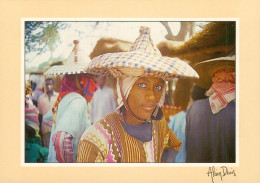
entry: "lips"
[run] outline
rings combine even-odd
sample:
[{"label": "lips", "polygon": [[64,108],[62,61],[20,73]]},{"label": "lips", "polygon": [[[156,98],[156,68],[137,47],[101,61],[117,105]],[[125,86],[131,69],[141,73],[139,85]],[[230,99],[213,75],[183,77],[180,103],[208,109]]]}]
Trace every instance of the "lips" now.
[{"label": "lips", "polygon": [[155,105],[144,105],[142,106],[144,110],[145,109],[147,111],[152,111],[155,107]]}]

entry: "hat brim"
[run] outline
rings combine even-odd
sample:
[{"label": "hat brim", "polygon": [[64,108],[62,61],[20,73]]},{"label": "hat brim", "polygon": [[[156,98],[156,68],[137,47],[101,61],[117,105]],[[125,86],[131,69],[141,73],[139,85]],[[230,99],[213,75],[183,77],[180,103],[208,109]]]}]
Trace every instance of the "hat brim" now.
[{"label": "hat brim", "polygon": [[101,55],[92,59],[91,63],[85,68],[86,72],[97,75],[103,75],[113,77],[129,76],[152,77],[158,77],[163,79],[168,80],[172,79],[176,77],[191,78],[197,78],[199,77],[195,70],[190,66],[186,63],[177,58],[173,58],[161,56],[157,54],[149,54],[141,52],[135,51],[127,52],[109,53]]},{"label": "hat brim", "polygon": [[74,74],[87,73],[84,71],[84,67],[86,67],[86,65],[82,65],[78,64],[79,65],[72,64],[70,65],[65,65],[57,66],[53,66],[47,70],[44,74],[47,75],[61,75],[70,74]]},{"label": "hat brim", "polygon": [[211,87],[212,83],[212,79],[214,75],[215,72],[222,69],[235,69],[235,57],[220,57],[222,58],[213,59],[201,62],[194,65],[194,69],[196,70],[199,75],[200,78],[194,82],[197,84],[197,85],[203,88],[208,89]]}]

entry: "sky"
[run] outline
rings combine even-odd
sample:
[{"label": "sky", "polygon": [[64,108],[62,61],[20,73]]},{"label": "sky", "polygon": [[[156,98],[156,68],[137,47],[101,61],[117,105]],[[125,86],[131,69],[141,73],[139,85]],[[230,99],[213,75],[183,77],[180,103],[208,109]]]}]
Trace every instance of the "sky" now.
[{"label": "sky", "polygon": [[[64,61],[69,55],[74,45],[72,40],[79,40],[84,49],[84,53],[90,54],[95,46],[97,41],[102,37],[108,37],[115,38],[127,41],[134,42],[139,34],[139,30],[140,26],[145,26],[150,27],[151,33],[150,32],[151,37],[155,44],[157,44],[162,41],[166,40],[164,36],[168,33],[165,28],[160,22],[128,22],[124,21],[118,22],[99,22],[96,26],[96,22],[75,22],[67,22],[68,28],[60,31],[60,42],[55,50],[53,54],[53,58],[61,57]],[[50,57],[50,52],[47,52],[40,55],[36,56],[32,53],[26,54],[25,56],[29,61],[25,63],[26,68],[34,67],[38,67],[42,63],[47,61]],[[169,22],[173,35],[177,35],[180,29],[180,22]],[[199,31],[198,29],[194,31]],[[95,29],[93,28],[95,25]]]}]

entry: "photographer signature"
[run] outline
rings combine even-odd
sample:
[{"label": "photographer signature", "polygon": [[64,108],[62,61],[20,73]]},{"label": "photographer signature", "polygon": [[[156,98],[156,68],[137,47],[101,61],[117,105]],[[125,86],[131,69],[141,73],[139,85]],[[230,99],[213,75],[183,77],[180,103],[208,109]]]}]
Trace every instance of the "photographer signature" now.
[{"label": "photographer signature", "polygon": [[206,174],[211,177],[212,183],[214,183],[214,178],[216,177],[220,177],[221,181],[223,180],[223,177],[231,175],[229,176],[236,176],[235,170],[231,168],[229,169],[225,166],[219,167],[221,168],[218,172],[217,167],[216,169],[213,165],[213,167],[209,167],[208,172]]}]

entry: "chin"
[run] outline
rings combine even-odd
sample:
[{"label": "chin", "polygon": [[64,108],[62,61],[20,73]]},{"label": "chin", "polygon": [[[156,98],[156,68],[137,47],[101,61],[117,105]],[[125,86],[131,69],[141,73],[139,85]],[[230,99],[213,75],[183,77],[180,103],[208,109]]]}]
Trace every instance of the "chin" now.
[{"label": "chin", "polygon": [[142,112],[140,116],[138,116],[140,119],[145,120],[151,118],[152,114],[152,113],[145,114],[148,112]]}]

